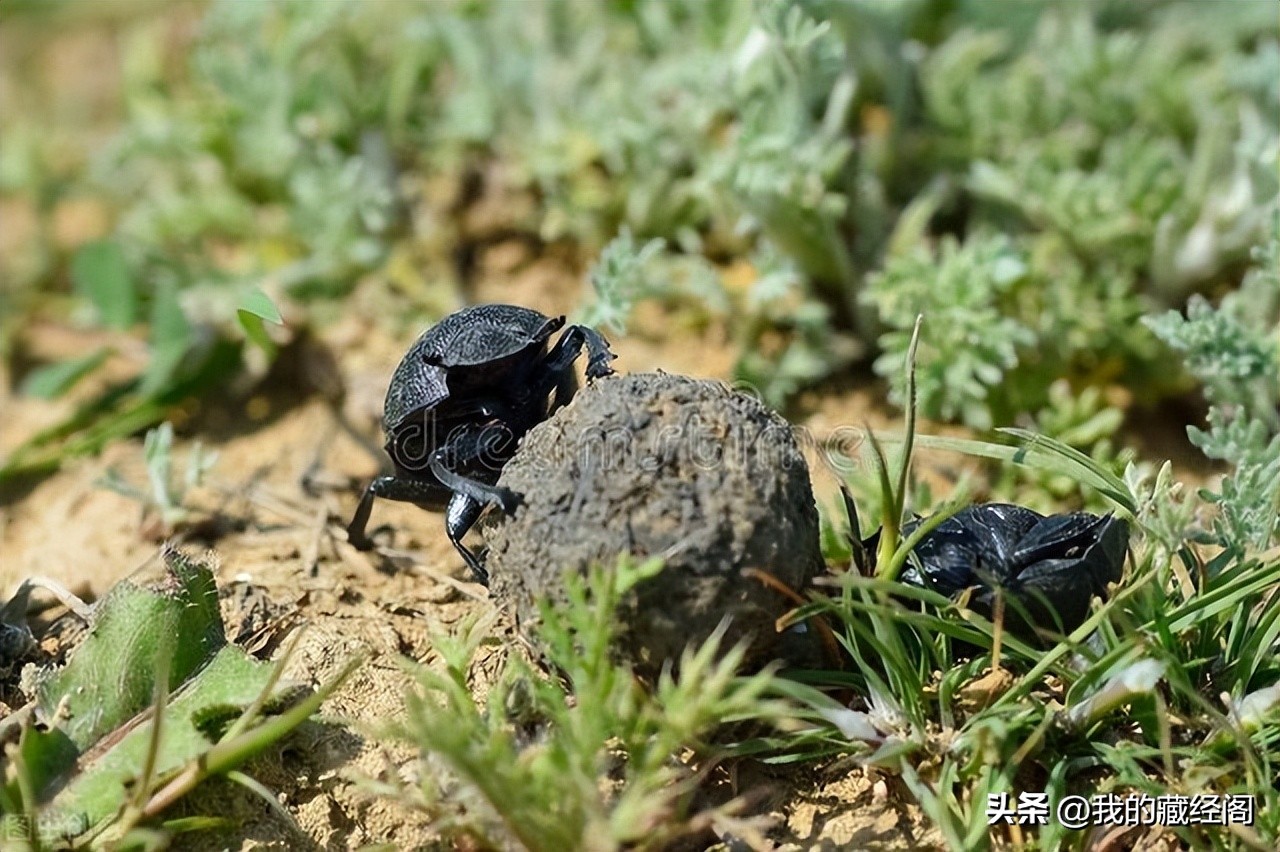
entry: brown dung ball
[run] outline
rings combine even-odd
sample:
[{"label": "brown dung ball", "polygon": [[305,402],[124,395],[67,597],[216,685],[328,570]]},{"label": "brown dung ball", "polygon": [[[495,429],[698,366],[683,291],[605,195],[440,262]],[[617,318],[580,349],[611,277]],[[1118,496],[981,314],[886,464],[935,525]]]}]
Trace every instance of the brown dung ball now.
[{"label": "brown dung ball", "polygon": [[788,423],[754,398],[716,382],[658,373],[620,376],[597,381],[580,391],[570,404],[530,432],[502,473],[500,484],[524,496],[514,517],[492,512],[485,530],[492,595],[513,607],[523,630],[538,620],[537,598],[564,601],[564,571],[584,572],[590,564],[614,565],[620,553],[664,557],[666,568],[654,578],[643,582],[624,599],[619,615],[617,656],[651,676],[668,660],[676,661],[687,644],[704,642],[726,615],[732,617],[723,648],[749,638],[748,667],[771,660],[778,638],[774,621],[794,605],[786,596],[743,571],[755,567],[802,594],[823,565],[819,547],[818,517],[806,463]]}]

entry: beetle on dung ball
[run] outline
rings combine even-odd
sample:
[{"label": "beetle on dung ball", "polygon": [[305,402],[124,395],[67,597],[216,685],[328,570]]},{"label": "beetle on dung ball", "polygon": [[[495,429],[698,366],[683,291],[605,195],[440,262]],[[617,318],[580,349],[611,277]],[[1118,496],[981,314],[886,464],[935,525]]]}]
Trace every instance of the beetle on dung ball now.
[{"label": "beetle on dung ball", "polygon": [[571,398],[578,388],[574,364],[585,345],[589,359],[585,371],[588,381],[613,374],[608,340],[589,326],[570,325],[552,346],[551,337],[565,326],[565,316],[549,317],[531,309],[503,303],[463,307],[423,333],[408,351],[392,376],[384,404],[383,427],[395,473],[376,477],[365,490],[348,529],[348,540],[361,550],[374,546],[365,533],[374,497],[409,502],[432,511],[445,511],[447,535],[478,581],[487,583],[487,571],[461,540],[490,504],[509,514],[519,505],[519,495],[496,484],[503,465],[512,456],[521,437]]}]

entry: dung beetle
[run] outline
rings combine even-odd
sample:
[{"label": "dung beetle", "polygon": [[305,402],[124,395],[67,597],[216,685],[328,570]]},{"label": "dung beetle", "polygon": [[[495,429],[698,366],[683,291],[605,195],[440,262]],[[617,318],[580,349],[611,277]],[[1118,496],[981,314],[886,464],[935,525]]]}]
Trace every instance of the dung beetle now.
[{"label": "dung beetle", "polygon": [[[973,587],[967,607],[991,618],[998,589],[1006,595],[1005,623],[1013,632],[1030,637],[1036,635],[1036,627],[1057,628],[1069,633],[1086,620],[1091,596],[1106,597],[1108,584],[1120,580],[1128,542],[1127,522],[1109,514],[1100,516],[1084,512],[1046,516],[1015,504],[989,503],[967,507],[943,522],[920,539],[901,575],[902,582],[933,589],[949,597]],[[909,535],[922,522],[917,520],[903,526],[903,535]]]},{"label": "dung beetle", "polygon": [[383,427],[395,473],[376,477],[365,490],[348,529],[349,541],[362,550],[374,546],[365,533],[374,497],[410,502],[430,511],[445,511],[447,535],[478,581],[487,584],[487,572],[461,539],[491,504],[510,514],[517,508],[520,495],[495,485],[504,463],[511,458],[521,437],[571,398],[578,388],[573,365],[585,345],[588,355],[586,378],[593,380],[613,373],[608,341],[590,326],[570,325],[552,346],[550,337],[565,326],[565,316],[548,317],[532,309],[507,304],[485,304],[459,309],[425,331],[407,352],[392,376],[384,404]]}]

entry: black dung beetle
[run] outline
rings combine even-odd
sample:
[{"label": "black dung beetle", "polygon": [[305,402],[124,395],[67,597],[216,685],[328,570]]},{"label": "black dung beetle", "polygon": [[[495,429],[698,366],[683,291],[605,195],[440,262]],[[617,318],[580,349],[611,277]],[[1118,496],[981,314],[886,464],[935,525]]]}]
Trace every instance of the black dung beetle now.
[{"label": "black dung beetle", "polygon": [[[1081,512],[1047,517],[1021,506],[996,502],[966,507],[921,538],[900,578],[906,583],[931,588],[949,597],[974,587],[968,608],[991,618],[997,589],[1003,590],[1011,604],[1005,611],[1005,623],[1016,633],[1033,637],[1037,626],[1070,632],[1086,620],[1091,596],[1107,597],[1107,584],[1120,580],[1128,542],[1128,527],[1124,519]],[[904,524],[903,535],[909,535],[921,521]]]},{"label": "black dung beetle", "polygon": [[496,504],[505,512],[514,512],[520,497],[495,483],[523,435],[570,399],[578,387],[573,365],[585,344],[588,354],[586,373],[588,381],[612,374],[609,342],[593,328],[572,324],[551,347],[549,338],[565,325],[565,316],[551,318],[528,308],[503,304],[486,304],[460,309],[424,332],[409,350],[393,374],[384,404],[383,426],[395,474],[375,477],[364,493],[348,529],[349,541],[362,550],[373,547],[365,532],[374,497],[410,502],[431,511],[445,511],[448,537],[478,580],[487,583],[487,572],[461,541],[489,504]]}]

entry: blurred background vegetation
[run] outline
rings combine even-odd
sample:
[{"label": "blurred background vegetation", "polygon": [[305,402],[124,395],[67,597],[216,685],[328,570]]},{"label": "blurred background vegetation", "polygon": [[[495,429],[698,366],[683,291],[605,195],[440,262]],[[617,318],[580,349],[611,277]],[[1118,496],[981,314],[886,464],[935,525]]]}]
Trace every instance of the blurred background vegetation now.
[{"label": "blurred background vegetation", "polygon": [[[175,434],[205,433],[223,451],[216,423],[246,432],[299,396],[382,395],[376,380],[420,329],[464,303],[500,298],[573,313],[619,340],[654,336],[651,363],[701,364],[750,386],[798,423],[830,400],[841,418],[903,404],[903,365],[919,313],[918,391],[926,441],[997,458],[973,498],[1011,499],[1044,511],[1116,509],[1090,482],[1108,487],[1135,530],[1125,587],[1090,619],[1097,631],[1045,654],[964,619],[875,605],[851,570],[843,594],[814,604],[838,620],[874,713],[854,711],[795,681],[787,694],[826,722],[765,744],[788,762],[906,738],[882,756],[954,848],[987,848],[986,797],[1041,769],[1055,798],[1083,779],[1109,790],[1260,793],[1257,835],[1236,834],[1213,848],[1275,848],[1275,800],[1280,470],[1280,20],[1274,0],[222,0],[0,0],[0,507],[67,460],[141,432],[148,490],[109,469],[99,483],[148,504],[167,530],[191,520],[185,502],[215,458],[193,441],[179,466]],[[483,710],[463,684],[484,631],[432,639],[450,674],[426,673],[402,734],[427,756],[487,748],[469,778],[528,837],[562,791],[593,815],[619,732],[640,774],[632,804],[671,808],[667,753],[759,697],[717,668],[637,704],[629,676],[572,646],[571,635],[606,643],[607,608],[587,611],[584,602],[549,629],[576,695],[511,667]],[[923,481],[885,490],[868,464],[850,482],[863,518],[937,508]],[[553,720],[551,749],[513,761],[509,713]],[[952,698],[1001,671],[1001,652],[1017,683],[957,720]],[[1057,440],[1034,448],[994,447],[993,427],[1016,427]],[[831,564],[849,561],[845,522],[825,518],[824,549]],[[651,820],[635,818],[621,838],[654,837]],[[1048,826],[1038,849],[1067,844],[1062,826]],[[558,819],[545,848],[565,848]],[[844,671],[813,683],[849,687]]]},{"label": "blurred background vegetation", "polygon": [[[1020,423],[1060,439],[1118,470],[1125,460],[1114,438],[1127,410],[1203,390],[1215,413],[1194,439],[1209,456],[1240,468],[1238,504],[1280,488],[1280,321],[1276,204],[1280,178],[1280,28],[1274,3],[969,0],[682,0],[355,2],[9,2],[0,7],[6,64],[0,166],[2,345],[12,384],[28,394],[56,397],[124,351],[134,364],[62,421],[9,453],[0,480],[38,472],[162,420],[187,400],[260,380],[289,341],[350,313],[365,315],[404,338],[475,295],[478,251],[502,239],[565,259],[578,316],[618,335],[644,299],[678,307],[685,327],[717,325],[734,346],[735,374],[784,410],[797,393],[870,363],[900,403],[899,371],[916,314],[926,314],[918,362],[922,414],[979,429]],[[24,333],[42,319],[85,330],[86,351],[46,363],[25,349]],[[1252,539],[1266,541],[1275,527],[1255,518]]]}]

